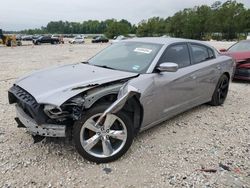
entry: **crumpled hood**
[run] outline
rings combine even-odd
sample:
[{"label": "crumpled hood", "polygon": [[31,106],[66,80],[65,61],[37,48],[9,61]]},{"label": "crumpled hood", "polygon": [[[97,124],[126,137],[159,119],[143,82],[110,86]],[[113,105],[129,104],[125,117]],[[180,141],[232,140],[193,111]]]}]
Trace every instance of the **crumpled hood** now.
[{"label": "crumpled hood", "polygon": [[80,63],[79,64],[67,65],[44,70],[38,71],[17,80],[15,84],[26,90],[28,92],[35,98],[38,103],[49,104],[59,106],[67,100],[72,97],[80,93],[96,86],[114,81],[120,80],[136,76],[138,75],[135,73],[131,73],[127,72],[108,69],[89,65]]}]

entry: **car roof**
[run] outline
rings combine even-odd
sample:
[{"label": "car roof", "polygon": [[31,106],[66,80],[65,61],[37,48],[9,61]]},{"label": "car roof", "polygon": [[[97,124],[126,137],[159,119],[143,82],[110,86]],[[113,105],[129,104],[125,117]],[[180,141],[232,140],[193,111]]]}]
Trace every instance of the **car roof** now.
[{"label": "car roof", "polygon": [[210,48],[215,50],[217,53],[217,50],[212,46],[205,42],[197,40],[187,39],[180,38],[164,37],[139,37],[137,38],[138,37],[130,39],[125,40],[126,43],[126,41],[139,42],[150,43],[166,45],[170,45],[170,44],[183,42],[198,43],[206,46]]},{"label": "car roof", "polygon": [[179,38],[163,37],[143,37],[139,38],[135,38],[126,40],[127,41],[142,42],[151,43],[161,44],[165,45],[164,44],[168,45],[173,43],[182,42],[194,42],[202,44],[209,46],[208,44],[201,41],[188,39]]}]

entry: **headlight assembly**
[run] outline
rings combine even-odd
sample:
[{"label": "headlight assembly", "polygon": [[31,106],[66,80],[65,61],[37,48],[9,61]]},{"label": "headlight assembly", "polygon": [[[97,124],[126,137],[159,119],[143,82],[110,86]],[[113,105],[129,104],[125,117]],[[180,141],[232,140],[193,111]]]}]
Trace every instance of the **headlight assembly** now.
[{"label": "headlight assembly", "polygon": [[47,105],[44,106],[44,110],[45,114],[49,116],[50,118],[54,118],[58,117],[58,115],[62,114],[62,109],[59,107],[52,105],[47,104]]}]

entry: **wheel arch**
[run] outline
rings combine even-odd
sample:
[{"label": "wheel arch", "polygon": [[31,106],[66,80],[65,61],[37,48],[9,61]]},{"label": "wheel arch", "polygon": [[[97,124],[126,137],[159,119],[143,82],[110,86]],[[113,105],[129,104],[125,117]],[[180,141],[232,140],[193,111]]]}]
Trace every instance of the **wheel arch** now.
[{"label": "wheel arch", "polygon": [[105,86],[96,88],[92,90],[91,90],[87,93],[86,94],[84,98],[84,108],[88,109],[95,105],[99,103],[104,103],[105,101],[111,103],[113,103],[117,98],[118,93],[120,89],[122,86],[122,84],[115,84],[117,85]]},{"label": "wheel arch", "polygon": [[132,97],[128,100],[123,108],[126,111],[130,112],[132,116],[134,125],[135,134],[137,134],[140,130],[144,114],[144,112],[142,104],[140,103],[139,96],[136,95]]},{"label": "wheel arch", "polygon": [[[126,103],[122,109],[123,110],[124,110],[129,114],[132,119],[135,133],[136,135],[139,131],[142,123],[143,117],[143,108],[140,102],[139,97],[140,96],[135,95],[127,100]],[[110,103],[110,105],[114,102],[116,101],[118,93],[110,93],[100,97],[91,104],[92,105],[88,107],[90,108],[96,106],[100,104],[106,103]]]},{"label": "wheel arch", "polygon": [[223,75],[226,75],[230,81],[230,76],[229,72],[224,72]]}]

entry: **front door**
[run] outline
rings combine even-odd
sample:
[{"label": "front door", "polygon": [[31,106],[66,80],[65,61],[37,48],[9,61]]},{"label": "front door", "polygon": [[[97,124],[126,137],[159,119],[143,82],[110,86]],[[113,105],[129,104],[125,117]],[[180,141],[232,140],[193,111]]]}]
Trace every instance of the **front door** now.
[{"label": "front door", "polygon": [[154,77],[154,81],[155,85],[154,94],[155,100],[158,104],[157,105],[159,109],[158,119],[164,119],[186,110],[191,107],[196,106],[197,102],[199,99],[198,88],[196,80],[197,76],[196,74],[196,70],[191,64],[191,60],[189,51],[187,43],[178,43],[180,44],[175,44],[168,47],[161,58],[158,64],[169,62],[176,63],[180,66],[177,72],[166,72],[156,73]]}]

